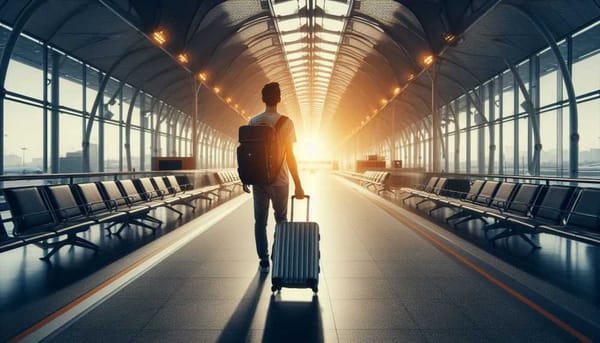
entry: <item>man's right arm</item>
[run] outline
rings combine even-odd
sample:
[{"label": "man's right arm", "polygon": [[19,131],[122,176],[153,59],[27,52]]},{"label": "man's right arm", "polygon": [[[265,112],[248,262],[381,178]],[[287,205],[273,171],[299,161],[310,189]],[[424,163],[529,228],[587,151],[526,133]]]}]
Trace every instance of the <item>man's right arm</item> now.
[{"label": "man's right arm", "polygon": [[295,195],[297,199],[304,199],[304,191],[302,187],[300,179],[296,160],[293,149],[293,143],[288,143],[286,149],[286,158],[290,173],[294,182],[295,186]]}]

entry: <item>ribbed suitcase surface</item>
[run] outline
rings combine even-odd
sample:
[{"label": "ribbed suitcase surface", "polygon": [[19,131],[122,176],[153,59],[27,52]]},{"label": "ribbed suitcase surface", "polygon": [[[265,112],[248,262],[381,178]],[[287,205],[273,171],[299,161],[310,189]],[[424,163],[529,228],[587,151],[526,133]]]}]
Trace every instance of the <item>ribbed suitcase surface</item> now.
[{"label": "ribbed suitcase surface", "polygon": [[302,288],[311,288],[315,293],[318,291],[319,265],[319,227],[317,223],[313,222],[283,222],[276,225],[274,243],[272,256],[273,260],[272,281],[273,285],[272,290],[274,291],[279,290],[283,287]]}]

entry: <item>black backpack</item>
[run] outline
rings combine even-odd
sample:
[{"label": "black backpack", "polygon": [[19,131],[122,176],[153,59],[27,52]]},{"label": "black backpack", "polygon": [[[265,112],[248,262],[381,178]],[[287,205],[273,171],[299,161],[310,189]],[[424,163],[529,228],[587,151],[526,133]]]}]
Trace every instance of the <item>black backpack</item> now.
[{"label": "black backpack", "polygon": [[285,148],[282,141],[279,136],[280,129],[288,118],[282,115],[276,123],[274,127],[267,125],[246,125],[239,128],[239,145],[237,149],[238,173],[243,184],[246,185],[264,185],[273,183],[277,177],[279,173],[285,157]]}]

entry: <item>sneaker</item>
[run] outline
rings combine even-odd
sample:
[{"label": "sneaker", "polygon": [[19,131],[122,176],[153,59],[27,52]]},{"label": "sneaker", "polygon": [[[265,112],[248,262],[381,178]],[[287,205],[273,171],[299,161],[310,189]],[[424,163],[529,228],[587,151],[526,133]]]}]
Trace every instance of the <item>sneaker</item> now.
[{"label": "sneaker", "polygon": [[259,268],[261,273],[268,273],[270,270],[270,264],[268,260],[261,260],[259,264]]}]

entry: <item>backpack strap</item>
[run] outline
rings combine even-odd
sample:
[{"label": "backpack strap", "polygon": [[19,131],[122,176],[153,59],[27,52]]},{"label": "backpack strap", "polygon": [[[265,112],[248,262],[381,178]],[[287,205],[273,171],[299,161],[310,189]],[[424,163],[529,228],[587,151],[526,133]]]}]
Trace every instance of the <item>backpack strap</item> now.
[{"label": "backpack strap", "polygon": [[289,118],[283,115],[281,115],[279,119],[277,121],[274,126],[275,130],[279,133],[280,130],[283,125]]}]

